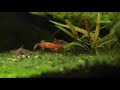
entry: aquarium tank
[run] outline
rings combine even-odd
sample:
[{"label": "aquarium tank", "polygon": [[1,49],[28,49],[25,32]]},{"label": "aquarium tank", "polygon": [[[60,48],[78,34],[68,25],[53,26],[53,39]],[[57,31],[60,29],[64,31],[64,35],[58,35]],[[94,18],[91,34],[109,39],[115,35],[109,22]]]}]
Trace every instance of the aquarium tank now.
[{"label": "aquarium tank", "polygon": [[0,78],[57,78],[73,78],[75,77],[82,78],[117,77],[120,77],[120,20],[120,12],[0,12]]}]

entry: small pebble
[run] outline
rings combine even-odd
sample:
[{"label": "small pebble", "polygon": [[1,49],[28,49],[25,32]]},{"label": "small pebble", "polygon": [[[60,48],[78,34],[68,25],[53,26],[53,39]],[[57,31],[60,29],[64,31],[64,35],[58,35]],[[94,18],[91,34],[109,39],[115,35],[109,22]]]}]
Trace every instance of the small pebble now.
[{"label": "small pebble", "polygon": [[47,55],[46,53],[45,55]]},{"label": "small pebble", "polygon": [[60,54],[56,53],[56,55],[62,56],[64,55]]},{"label": "small pebble", "polygon": [[79,63],[84,64],[85,62],[84,61],[80,59],[81,60],[78,60]]},{"label": "small pebble", "polygon": [[38,58],[38,55],[36,55],[35,58]]},{"label": "small pebble", "polygon": [[49,62],[47,63],[51,63],[53,62]]},{"label": "small pebble", "polygon": [[16,61],[16,59],[12,59],[12,61]]},{"label": "small pebble", "polygon": [[65,68],[60,68],[60,71],[63,71],[64,69]]},{"label": "small pebble", "polygon": [[8,58],[6,59],[12,60],[12,58]]},{"label": "small pebble", "polygon": [[68,50],[70,49],[65,49]]},{"label": "small pebble", "polygon": [[35,67],[38,69],[39,67],[40,66]]},{"label": "small pebble", "polygon": [[12,61],[9,61],[9,63],[12,63]]},{"label": "small pebble", "polygon": [[4,63],[4,61],[0,61],[3,63]]},{"label": "small pebble", "polygon": [[22,55],[23,59],[25,56],[26,55]]},{"label": "small pebble", "polygon": [[30,58],[30,56],[27,57]]},{"label": "small pebble", "polygon": [[19,58],[20,58],[20,56],[16,56]]}]

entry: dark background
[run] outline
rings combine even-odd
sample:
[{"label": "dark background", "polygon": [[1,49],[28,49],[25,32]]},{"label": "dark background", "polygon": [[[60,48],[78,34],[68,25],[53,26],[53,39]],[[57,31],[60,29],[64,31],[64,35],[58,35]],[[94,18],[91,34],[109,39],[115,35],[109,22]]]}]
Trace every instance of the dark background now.
[{"label": "dark background", "polygon": [[[0,51],[8,50],[13,49],[15,49],[21,47],[23,44],[24,46],[24,48],[31,49],[33,48],[34,44],[37,44],[35,43],[42,41],[40,40],[44,40],[44,39],[49,41],[51,38],[50,33],[48,29],[49,27],[47,23],[48,21],[48,19],[44,17],[40,17],[33,15],[32,15],[27,12],[0,12]],[[34,26],[35,24],[38,28],[36,30]]]}]

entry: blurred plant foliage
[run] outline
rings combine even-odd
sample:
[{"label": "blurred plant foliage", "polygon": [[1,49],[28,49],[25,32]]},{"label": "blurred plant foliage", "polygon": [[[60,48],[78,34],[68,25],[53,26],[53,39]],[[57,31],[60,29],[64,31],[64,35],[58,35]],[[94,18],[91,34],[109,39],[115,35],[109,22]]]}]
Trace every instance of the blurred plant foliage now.
[{"label": "blurred plant foliage", "polygon": [[[70,22],[76,26],[80,26],[80,27],[84,26],[84,23],[82,22],[84,22],[82,18],[84,16],[88,18],[88,21],[91,27],[89,28],[93,29],[95,26],[96,21],[96,17],[97,13],[95,12],[31,12],[29,13],[36,15],[49,17],[49,16],[53,17],[49,19],[53,20],[51,19],[56,19],[62,22],[64,22],[65,18],[66,19],[70,21],[72,21]],[[112,12],[101,12],[101,18],[100,23],[104,25],[105,25],[107,26],[106,27],[110,25],[111,23],[111,21],[113,17],[114,13]],[[104,29],[105,27],[105,26],[103,27]]]},{"label": "blurred plant foliage", "polygon": [[[90,53],[94,53],[99,54],[98,50],[99,51],[102,48],[107,48],[107,51],[111,49],[113,49],[111,48],[117,41],[117,45],[119,45],[118,41],[113,32],[111,32],[116,24],[120,19],[120,17],[119,12],[30,12],[33,14],[37,15],[41,15],[52,16],[52,18],[50,18],[50,22],[54,23],[57,28],[65,33],[70,36],[73,40],[72,42],[66,45],[66,48],[71,47],[76,45],[88,50]],[[101,37],[100,36],[100,30],[104,28],[105,29],[109,29],[109,34],[105,36]],[[65,21],[66,23],[67,24],[63,23],[65,22],[61,23],[54,21],[54,19],[58,19],[60,21]],[[114,50],[116,48],[114,47],[113,47]],[[105,30],[104,32],[106,32]],[[115,44],[114,46],[116,46]]]},{"label": "blurred plant foliage", "polygon": [[115,33],[115,34],[119,41],[120,43],[120,20],[113,28],[111,32]]},{"label": "blurred plant foliage", "polygon": [[[101,37],[99,36],[101,28],[101,22],[100,24],[102,13],[98,12],[96,16],[97,20],[96,18],[96,26],[95,30],[91,30],[90,27],[89,23],[88,22],[88,18],[85,17],[87,16],[83,17],[83,18],[85,26],[85,29],[79,28],[81,27],[77,27],[73,25],[72,25],[70,21],[66,20],[64,21],[68,24],[66,25],[67,24],[63,24],[53,21],[50,20],[50,22],[54,23],[56,27],[57,27],[61,30],[63,31],[68,35],[75,40],[77,41],[73,41],[72,44],[70,43],[66,46],[72,47],[70,46],[77,45],[78,45],[88,49],[91,53],[94,53],[99,54],[98,50],[102,48],[108,48],[106,49],[110,50],[113,44],[114,41],[114,43],[119,41],[117,39],[114,34],[115,33],[109,33],[108,35]],[[114,26],[115,24],[116,22],[114,20],[114,18],[111,24],[112,25]],[[82,33],[83,34],[82,37],[78,36],[78,33]],[[108,31],[111,32],[112,28]],[[69,28],[71,30],[68,30]],[[66,29],[67,27],[68,29]],[[113,24],[114,22],[114,25]],[[115,47],[114,48],[115,50]]]}]

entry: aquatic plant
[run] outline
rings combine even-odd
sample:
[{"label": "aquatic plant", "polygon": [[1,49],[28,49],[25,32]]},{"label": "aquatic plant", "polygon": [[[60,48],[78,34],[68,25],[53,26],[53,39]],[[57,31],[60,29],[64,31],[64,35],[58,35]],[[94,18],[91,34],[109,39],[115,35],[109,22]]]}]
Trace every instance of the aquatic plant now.
[{"label": "aquatic plant", "polygon": [[[67,46],[71,46],[76,45],[80,46],[84,48],[86,48],[92,53],[96,52],[94,53],[99,54],[98,51],[98,49],[102,47],[103,49],[104,47],[104,46],[108,44],[110,45],[112,41],[113,42],[117,41],[118,40],[114,37],[113,33],[111,33],[101,38],[100,35],[99,37],[101,27],[100,26],[101,13],[99,12],[98,12],[96,25],[96,29],[91,31],[90,30],[90,26],[89,28],[88,22],[86,18],[87,17],[83,17],[86,29],[83,29],[75,26],[71,24],[72,23],[68,20],[66,20],[64,21],[68,24],[66,25],[67,24],[63,24],[50,20],[50,22],[54,23],[56,27],[63,31],[64,32],[72,38],[73,38],[74,41],[68,44]],[[78,33],[82,33],[83,34],[82,37],[78,35]]]},{"label": "aquatic plant", "polygon": [[113,27],[113,31],[117,37],[120,43],[120,22],[119,22]]},{"label": "aquatic plant", "polygon": [[[80,29],[79,28],[72,25],[70,21],[67,20],[64,21],[67,23],[67,25],[64,25],[65,24],[57,23],[58,22],[52,21],[50,20],[50,22],[57,24],[55,26],[71,37],[74,41],[65,45],[65,48],[71,47],[71,46],[79,46],[85,48],[85,46],[81,44],[82,42],[81,38],[78,36],[78,31],[84,34],[84,35],[87,35],[87,32],[82,29]],[[69,28],[70,30],[68,30],[66,28]],[[76,41],[79,41],[79,43],[76,42]],[[63,27],[66,27],[66,28]],[[77,30],[79,30],[77,31]],[[77,28],[77,29],[76,29]]]},{"label": "aquatic plant", "polygon": [[[68,21],[72,21],[70,22],[74,24],[73,25],[81,27],[85,26],[84,25],[84,23],[82,19],[80,19],[84,16],[88,18],[91,30],[92,29],[94,29],[96,21],[95,19],[97,14],[97,12],[29,12],[34,15],[43,16],[49,18],[51,20],[57,20],[59,22],[64,22],[65,19],[70,20]],[[116,13],[113,12],[101,12],[102,16],[101,21],[100,23],[104,26],[100,28],[108,28],[109,27],[111,23],[111,19],[112,19],[114,14]]]},{"label": "aquatic plant", "polygon": [[[111,34],[106,35],[102,37],[100,37],[100,31],[103,29],[108,29],[110,32],[108,33],[111,33],[112,28],[113,28],[115,24],[119,21],[119,12],[99,12],[101,13],[93,12],[31,12],[29,13],[41,16],[45,16],[50,19],[50,22],[54,23],[57,28],[59,28],[58,33],[60,29],[62,31],[65,33],[73,39],[73,42],[70,43],[66,45],[66,47],[70,47],[76,45],[81,47],[85,49],[88,49],[88,51],[92,52],[90,53],[94,52],[98,54],[98,49],[109,47],[109,48],[114,45],[112,44],[118,43],[113,33]],[[62,22],[64,21],[64,19],[67,24],[58,23],[59,21]],[[96,17],[97,15],[97,19],[96,21]],[[85,29],[84,27],[85,25]],[[54,34],[56,34],[55,32]],[[117,46],[116,44],[115,46]]]}]

